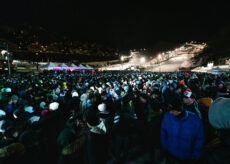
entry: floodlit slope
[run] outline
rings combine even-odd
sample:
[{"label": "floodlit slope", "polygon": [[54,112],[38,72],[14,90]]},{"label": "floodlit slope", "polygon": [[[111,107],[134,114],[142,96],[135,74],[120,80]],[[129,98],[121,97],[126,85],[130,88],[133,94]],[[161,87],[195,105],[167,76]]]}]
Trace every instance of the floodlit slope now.
[{"label": "floodlit slope", "polygon": [[179,70],[179,68],[185,67],[183,68],[190,67],[191,65],[191,55],[189,54],[182,54],[184,55],[179,55],[175,57],[174,57],[169,60],[165,62],[163,62],[152,67],[153,68],[146,69],[147,71],[160,72],[174,72]]},{"label": "floodlit slope", "polygon": [[193,66],[192,62],[192,58],[197,54],[198,54],[203,51],[203,50],[206,46],[206,44],[185,44],[180,47],[175,49],[175,50],[169,52],[165,52],[159,55],[151,60],[147,60],[144,62],[139,59],[143,58],[144,57],[134,55],[127,63],[111,65],[104,67],[101,68],[101,70],[122,70],[132,67],[130,66],[135,66],[142,67],[145,71],[164,72],[172,72],[179,71],[180,68],[188,68]]}]

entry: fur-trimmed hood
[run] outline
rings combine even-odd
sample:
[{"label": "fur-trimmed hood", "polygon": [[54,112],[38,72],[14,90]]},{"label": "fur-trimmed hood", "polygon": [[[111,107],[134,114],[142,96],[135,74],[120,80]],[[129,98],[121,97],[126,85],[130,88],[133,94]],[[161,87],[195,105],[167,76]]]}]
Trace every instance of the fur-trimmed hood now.
[{"label": "fur-trimmed hood", "polygon": [[10,157],[14,157],[18,155],[23,152],[25,148],[23,147],[25,146],[20,143],[13,143],[0,149],[0,159]]},{"label": "fur-trimmed hood", "polygon": [[78,136],[78,138],[77,138],[71,143],[63,148],[61,154],[65,156],[66,155],[73,155],[71,154],[81,151],[79,150],[83,150],[82,149],[86,143],[86,139],[87,139],[86,135],[82,134],[83,135]]}]

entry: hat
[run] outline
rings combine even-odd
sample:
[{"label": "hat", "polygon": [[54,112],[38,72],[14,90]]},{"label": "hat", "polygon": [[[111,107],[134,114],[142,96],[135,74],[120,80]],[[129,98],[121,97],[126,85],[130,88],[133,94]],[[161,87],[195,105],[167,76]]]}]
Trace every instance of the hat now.
[{"label": "hat", "polygon": [[109,113],[106,109],[106,104],[103,103],[98,105],[98,109],[100,112],[100,113],[104,114],[108,114]]},{"label": "hat", "polygon": [[186,82],[182,81],[178,84],[185,85],[185,83]]},{"label": "hat", "polygon": [[201,98],[197,101],[200,101],[198,102],[202,104],[206,107],[209,108],[211,104],[213,101],[213,99],[211,98]]},{"label": "hat", "polygon": [[5,92],[5,88],[3,88],[2,87],[1,92]]},{"label": "hat", "polygon": [[65,128],[67,129],[62,130],[57,139],[57,142],[60,147],[64,147],[68,145],[73,141],[74,141],[74,140],[76,136],[76,131],[74,129],[70,128]]},{"label": "hat", "polygon": [[41,102],[40,104],[40,108],[44,109],[46,104],[45,102]]},{"label": "hat", "polygon": [[40,117],[38,116],[33,116],[28,120],[32,123],[37,122],[40,120]]},{"label": "hat", "polygon": [[11,88],[6,88],[5,91],[7,93],[11,93],[12,92]]},{"label": "hat", "polygon": [[125,86],[124,89],[124,90],[128,91],[129,90],[129,86]]},{"label": "hat", "polygon": [[58,96],[56,94],[52,94],[52,96],[54,101],[58,99]]},{"label": "hat", "polygon": [[183,77],[183,75],[181,74],[179,74],[178,77]]},{"label": "hat", "polygon": [[94,91],[96,89],[92,86],[89,88]]},{"label": "hat", "polygon": [[198,79],[197,75],[195,74],[193,74],[191,78],[192,79]]},{"label": "hat", "polygon": [[78,97],[79,95],[76,91],[72,93],[72,97]]},{"label": "hat", "polygon": [[169,83],[172,84],[173,82],[173,80],[169,80]]},{"label": "hat", "polygon": [[221,98],[216,99],[211,105],[209,109],[208,118],[209,116],[209,121],[212,126],[217,129],[229,129],[230,127],[230,107],[229,109],[230,103],[230,98],[225,98],[219,97]]},{"label": "hat", "polygon": [[91,126],[98,126],[96,125],[100,124],[99,113],[94,110],[90,109],[86,111],[86,117],[87,123]]},{"label": "hat", "polygon": [[31,113],[35,112],[34,111],[32,106],[28,106],[24,108],[25,112]]},{"label": "hat", "polygon": [[42,109],[41,116],[43,117],[47,115],[49,111],[45,109],[43,111]]},{"label": "hat", "polygon": [[6,117],[6,112],[0,109],[0,118],[4,117],[5,115]]},{"label": "hat", "polygon": [[105,83],[109,86],[111,86],[110,82]]},{"label": "hat", "polygon": [[65,93],[63,92],[61,92],[60,95],[61,98],[65,97]]},{"label": "hat", "polygon": [[53,111],[57,110],[59,106],[59,103],[55,102],[54,102],[50,104],[49,105],[49,109]]},{"label": "hat", "polygon": [[56,88],[55,93],[59,94],[61,90],[59,89],[61,88]]},{"label": "hat", "polygon": [[190,98],[192,96],[192,92],[191,89],[187,88],[184,93],[184,95],[186,98]]},{"label": "hat", "polygon": [[18,96],[16,95],[14,95],[10,98],[13,100],[18,100]]}]

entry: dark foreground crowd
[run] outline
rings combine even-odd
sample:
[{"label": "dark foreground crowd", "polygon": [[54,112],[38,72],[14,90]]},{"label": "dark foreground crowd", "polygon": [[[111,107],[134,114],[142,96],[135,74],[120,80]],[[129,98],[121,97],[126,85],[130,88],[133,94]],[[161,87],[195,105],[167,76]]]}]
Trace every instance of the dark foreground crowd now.
[{"label": "dark foreground crowd", "polygon": [[37,75],[29,74],[15,74],[10,77],[0,74],[0,163],[9,164],[19,163],[26,164],[114,164],[130,163],[139,164],[149,164],[153,163],[160,164],[198,163],[209,164],[230,164],[230,100],[229,91],[230,74],[215,75],[200,73],[163,73],[109,72],[82,73],[76,72],[58,72],[48,71]]}]

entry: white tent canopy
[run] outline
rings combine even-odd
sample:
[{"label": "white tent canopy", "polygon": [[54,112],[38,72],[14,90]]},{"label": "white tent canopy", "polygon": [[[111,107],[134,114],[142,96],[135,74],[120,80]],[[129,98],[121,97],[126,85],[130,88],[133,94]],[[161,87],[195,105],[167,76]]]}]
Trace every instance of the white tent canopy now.
[{"label": "white tent canopy", "polygon": [[88,69],[86,67],[81,64],[79,65],[79,69]]},{"label": "white tent canopy", "polygon": [[54,64],[55,63],[50,62],[49,63],[45,65],[40,67],[42,69],[50,69],[61,68],[59,67]]},{"label": "white tent canopy", "polygon": [[193,72],[207,72],[208,70],[208,68],[206,67],[197,67],[191,70]]},{"label": "white tent canopy", "polygon": [[218,68],[214,68],[206,72],[214,74],[219,74],[223,73],[228,72],[228,71],[221,69],[217,67]]},{"label": "white tent canopy", "polygon": [[59,65],[60,68],[64,70],[69,69],[70,69],[66,64],[62,63]]},{"label": "white tent canopy", "polygon": [[86,64],[86,68],[89,69],[93,69],[91,66],[87,65]]},{"label": "white tent canopy", "polygon": [[66,64],[62,63],[59,65],[59,67],[64,68],[68,68],[68,66]]},{"label": "white tent canopy", "polygon": [[41,69],[54,70],[93,70],[93,68],[88,65],[85,66],[81,64],[78,66],[77,66],[74,64],[73,63],[69,66],[64,63],[62,63],[58,66],[51,62],[49,62],[49,63],[40,67]]},{"label": "white tent canopy", "polygon": [[70,67],[75,68],[75,67],[78,68],[75,64],[72,63],[70,66]]},{"label": "white tent canopy", "polygon": [[71,69],[75,69],[76,70],[81,69],[79,67],[72,63],[69,68]]}]

